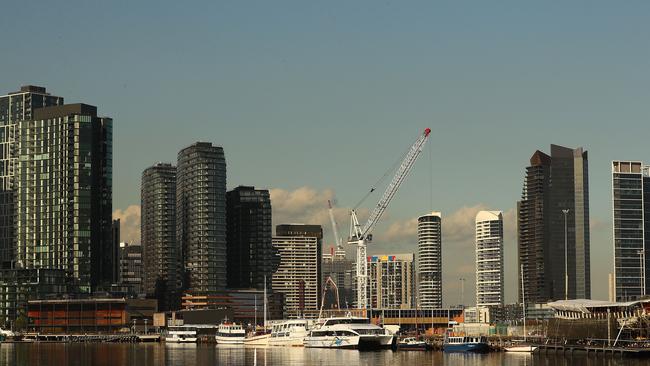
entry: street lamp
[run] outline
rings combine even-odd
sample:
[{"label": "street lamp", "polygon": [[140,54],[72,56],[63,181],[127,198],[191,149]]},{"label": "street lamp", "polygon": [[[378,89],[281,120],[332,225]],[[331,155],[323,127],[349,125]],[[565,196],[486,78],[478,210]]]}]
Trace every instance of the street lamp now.
[{"label": "street lamp", "polygon": [[568,247],[567,220],[567,214],[569,213],[569,209],[563,209],[562,211],[564,215],[564,223],[565,229],[564,227],[565,241],[564,245],[565,253],[565,300],[568,300],[568,286],[569,282],[568,277]]},{"label": "street lamp", "polygon": [[645,284],[645,264],[644,257],[645,255],[644,250],[641,249],[636,251],[639,256],[640,264],[640,274],[641,292],[641,296],[644,297],[646,293]]}]

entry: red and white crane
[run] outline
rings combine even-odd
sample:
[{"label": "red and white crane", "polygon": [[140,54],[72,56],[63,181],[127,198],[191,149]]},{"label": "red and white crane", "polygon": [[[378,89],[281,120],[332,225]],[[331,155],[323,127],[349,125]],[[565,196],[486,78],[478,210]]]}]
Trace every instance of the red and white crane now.
[{"label": "red and white crane", "polygon": [[[372,230],[386,210],[389,204],[399,188],[411,170],[431,132],[430,128],[426,128],[410,148],[390,183],[386,189],[383,195],[371,213],[367,221],[363,226],[359,223],[356,212],[356,207],[351,210],[351,216],[350,235],[348,239],[348,244],[357,245],[356,271],[357,287],[357,308],[365,308],[368,306],[367,299],[367,284],[368,280],[367,265],[367,255],[366,246],[372,239]],[[374,191],[374,186],[370,192]]]}]

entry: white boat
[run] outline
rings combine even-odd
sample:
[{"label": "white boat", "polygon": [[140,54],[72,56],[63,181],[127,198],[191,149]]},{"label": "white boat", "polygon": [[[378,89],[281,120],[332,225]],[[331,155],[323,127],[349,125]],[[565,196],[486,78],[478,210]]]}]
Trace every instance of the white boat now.
[{"label": "white boat", "polygon": [[530,353],[531,353],[535,351],[538,347],[536,346],[524,344],[520,344],[518,345],[514,345],[506,347],[503,349],[507,352]]},{"label": "white boat", "polygon": [[168,328],[167,336],[165,336],[165,342],[174,343],[197,343],[197,330],[191,327],[181,326],[172,326]]},{"label": "white boat", "polygon": [[361,317],[349,317],[336,317],[328,318],[318,324],[314,329],[310,330],[304,341],[304,346],[310,348],[338,348],[369,349],[386,348],[391,347],[395,336],[382,327],[370,323],[369,319]]},{"label": "white boat", "polygon": [[268,340],[268,346],[291,346],[302,347],[304,344],[304,340],[308,333],[308,321],[303,319],[294,319],[280,322],[272,325],[270,337]]},{"label": "white boat", "polygon": [[527,353],[531,353],[535,351],[538,347],[526,343],[526,338],[527,334],[526,329],[526,313],[525,296],[525,292],[523,272],[523,265],[521,265],[521,273],[522,283],[521,281],[522,289],[522,301],[523,323],[523,335],[524,337],[523,342],[517,343],[503,349],[507,352]]},{"label": "white boat", "polygon": [[245,337],[245,331],[240,324],[232,323],[225,321],[219,325],[215,338],[217,344],[243,345]]},{"label": "white boat", "polygon": [[252,332],[247,335],[246,336],[244,340],[244,345],[249,346],[267,346],[269,342],[271,335],[270,333],[258,333]]}]

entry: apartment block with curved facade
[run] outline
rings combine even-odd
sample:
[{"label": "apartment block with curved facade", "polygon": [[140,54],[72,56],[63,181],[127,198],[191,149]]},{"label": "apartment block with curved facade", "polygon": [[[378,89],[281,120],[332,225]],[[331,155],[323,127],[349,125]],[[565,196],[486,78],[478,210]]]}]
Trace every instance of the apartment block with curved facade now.
[{"label": "apartment block with curved facade", "polygon": [[442,245],[441,222],[441,212],[432,212],[432,213],[418,217],[418,259],[417,268],[419,280],[418,293],[418,303],[423,308],[442,308]]},{"label": "apartment block with curved facade", "polygon": [[479,211],[475,219],[476,229],[476,298],[477,306],[499,305],[503,305],[504,292],[503,283],[504,277],[503,262],[503,217],[501,211]]}]

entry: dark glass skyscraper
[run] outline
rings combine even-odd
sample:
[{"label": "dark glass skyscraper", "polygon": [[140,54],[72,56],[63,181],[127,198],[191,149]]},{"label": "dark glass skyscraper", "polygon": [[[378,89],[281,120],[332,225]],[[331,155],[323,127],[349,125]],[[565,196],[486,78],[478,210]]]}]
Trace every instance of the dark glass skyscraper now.
[{"label": "dark glass skyscraper", "polygon": [[271,278],[279,263],[279,258],[272,244],[272,223],[270,195],[268,190],[255,190],[254,187],[240,186],[227,193],[227,247],[228,269],[227,277],[229,288],[249,288],[264,289],[264,278],[266,275],[267,289],[271,289]]},{"label": "dark glass skyscraper", "polygon": [[648,252],[650,248],[650,168],[639,161],[613,161],[612,167],[613,226],[614,230],[613,242],[614,246],[614,259],[615,291],[616,301],[626,301],[635,300],[645,296],[648,292],[648,285],[646,280],[648,276]]},{"label": "dark glass skyscraper", "polygon": [[223,149],[206,142],[198,142],[178,152],[177,175],[177,241],[181,248],[184,270],[183,289],[193,295],[207,294],[225,288],[227,284],[226,245],[226,163]]},{"label": "dark glass skyscraper", "polygon": [[[526,168],[526,174],[521,201],[517,203],[518,217],[518,238],[519,264],[523,266],[526,301],[537,303],[565,298],[565,259],[568,270],[568,298],[590,298],[590,273],[588,181],[588,167],[587,152],[581,148],[571,149],[556,145],[551,145],[551,156],[537,150],[530,159],[530,166]],[[568,210],[566,225],[567,254],[565,258],[565,218],[563,210]],[[519,292],[521,300],[521,280]]]},{"label": "dark glass skyscraper", "polygon": [[177,243],[176,232],[176,167],[168,163],[158,163],[144,170],[141,183],[141,240],[144,264],[144,291],[148,296],[157,298],[159,302],[159,308],[165,310],[176,310],[180,304],[178,290],[180,286],[180,249]]},{"label": "dark glass skyscraper", "polygon": [[108,285],[112,282],[114,273],[114,257],[111,253],[112,241],[111,225],[112,205],[112,119],[97,116],[97,108],[86,104],[72,104],[35,109],[32,119],[18,123],[17,153],[19,157],[15,164],[15,193],[18,204],[16,208],[16,260],[18,268],[43,268],[62,269],[78,284],[81,291],[87,292],[98,286]]}]

